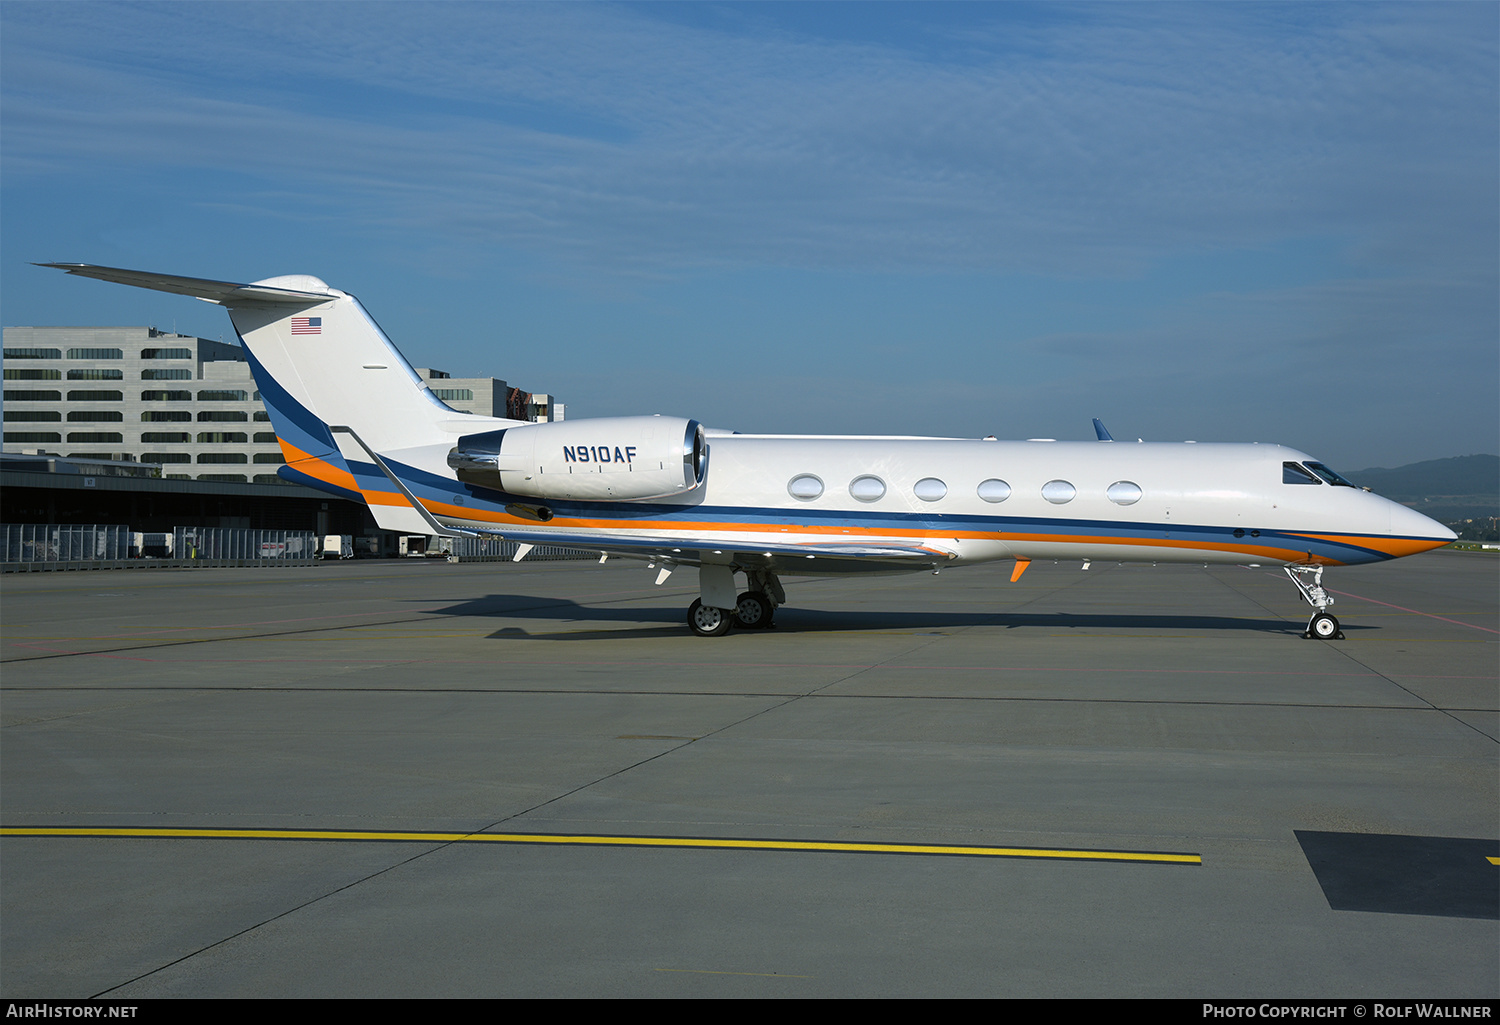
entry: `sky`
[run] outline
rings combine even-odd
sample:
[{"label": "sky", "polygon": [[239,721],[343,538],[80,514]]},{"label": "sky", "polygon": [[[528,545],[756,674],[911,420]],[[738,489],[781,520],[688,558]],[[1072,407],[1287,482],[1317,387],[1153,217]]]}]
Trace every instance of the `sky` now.
[{"label": "sky", "polygon": [[233,341],[225,311],[199,301],[68,277],[31,263],[68,260],[236,281],[307,272],[357,296],[412,363],[556,395],[572,418],[661,412],[747,432],[1092,438],[1092,416],[1125,439],[1283,442],[1349,470],[1500,450],[1500,4],[582,3],[60,3],[0,2],[0,320],[6,325],[144,325]]}]

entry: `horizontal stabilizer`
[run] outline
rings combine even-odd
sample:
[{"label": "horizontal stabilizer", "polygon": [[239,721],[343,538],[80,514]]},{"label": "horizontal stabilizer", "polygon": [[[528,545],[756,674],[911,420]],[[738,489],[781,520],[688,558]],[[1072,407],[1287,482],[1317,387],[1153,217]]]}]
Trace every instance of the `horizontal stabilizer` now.
[{"label": "horizontal stabilizer", "polygon": [[160,291],[191,296],[232,308],[254,305],[286,305],[305,306],[324,302],[343,295],[330,289],[315,277],[303,276],[295,280],[315,290],[302,290],[264,284],[245,284],[187,277],[77,263],[42,263],[36,265],[63,270],[70,274]]}]

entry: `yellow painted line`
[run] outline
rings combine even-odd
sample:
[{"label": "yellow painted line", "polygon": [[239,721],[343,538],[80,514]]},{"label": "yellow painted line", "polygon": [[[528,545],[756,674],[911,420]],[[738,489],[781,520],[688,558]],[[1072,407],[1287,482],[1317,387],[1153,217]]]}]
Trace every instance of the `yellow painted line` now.
[{"label": "yellow painted line", "polygon": [[1500,857],[1487,856],[1486,860],[1493,865],[1500,866]]},{"label": "yellow painted line", "polygon": [[1077,849],[1016,848],[951,845],[861,843],[755,839],[510,833],[412,832],[308,830],[70,827],[0,827],[0,836],[165,839],[245,839],[459,843],[687,848],[956,856],[1140,862],[1150,863],[1201,864],[1200,854]]}]

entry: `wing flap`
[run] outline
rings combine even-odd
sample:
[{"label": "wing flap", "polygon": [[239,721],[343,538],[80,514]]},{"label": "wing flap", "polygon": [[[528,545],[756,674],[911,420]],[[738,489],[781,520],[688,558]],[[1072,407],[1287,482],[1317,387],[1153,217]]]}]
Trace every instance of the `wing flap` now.
[{"label": "wing flap", "polygon": [[476,532],[528,544],[553,546],[687,566],[730,563],[742,568],[769,569],[789,573],[847,572],[863,570],[893,572],[919,571],[946,564],[954,555],[943,550],[922,546],[832,543],[749,545],[740,542],[710,541],[666,537],[576,534],[544,530],[467,528]]}]

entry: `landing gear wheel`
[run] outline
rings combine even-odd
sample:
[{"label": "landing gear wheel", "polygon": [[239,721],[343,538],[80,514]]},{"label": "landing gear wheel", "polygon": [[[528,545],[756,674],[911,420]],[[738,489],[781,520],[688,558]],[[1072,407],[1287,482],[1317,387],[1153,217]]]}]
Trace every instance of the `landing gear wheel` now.
[{"label": "landing gear wheel", "polygon": [[1305,636],[1311,639],[1329,640],[1344,639],[1338,620],[1332,615],[1325,612],[1319,612],[1312,616],[1309,622]]},{"label": "landing gear wheel", "polygon": [[688,610],[687,623],[695,634],[705,637],[715,637],[724,635],[730,630],[734,617],[731,612],[702,604],[701,600],[695,600]]},{"label": "landing gear wheel", "polygon": [[769,628],[772,624],[775,606],[764,592],[749,591],[739,595],[734,615],[735,625],[745,629],[760,629]]}]

